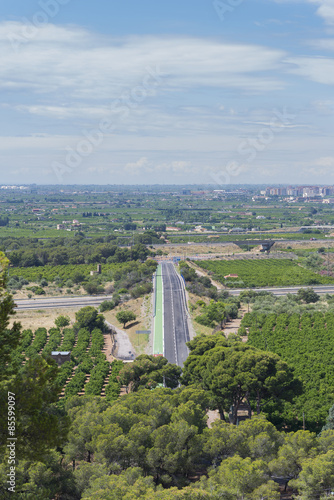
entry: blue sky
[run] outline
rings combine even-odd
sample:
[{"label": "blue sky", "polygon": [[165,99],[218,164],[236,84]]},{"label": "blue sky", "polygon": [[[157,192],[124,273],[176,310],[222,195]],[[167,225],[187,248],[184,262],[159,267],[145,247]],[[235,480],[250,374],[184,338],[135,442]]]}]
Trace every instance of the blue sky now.
[{"label": "blue sky", "polygon": [[0,107],[0,163],[2,184],[22,184],[26,183],[167,184],[211,183],[220,186],[230,183],[255,183],[334,184],[334,143],[332,138],[334,103],[334,0],[171,0],[164,2],[149,0],[100,0],[94,3],[90,0],[15,0],[0,5]]}]

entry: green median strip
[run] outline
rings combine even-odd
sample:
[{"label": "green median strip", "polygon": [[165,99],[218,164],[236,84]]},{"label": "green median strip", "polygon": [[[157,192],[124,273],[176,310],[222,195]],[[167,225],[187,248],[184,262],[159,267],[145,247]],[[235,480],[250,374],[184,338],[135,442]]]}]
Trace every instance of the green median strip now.
[{"label": "green median strip", "polygon": [[163,294],[162,269],[160,264],[157,269],[156,282],[156,303],[154,323],[154,337],[153,354],[163,354]]}]

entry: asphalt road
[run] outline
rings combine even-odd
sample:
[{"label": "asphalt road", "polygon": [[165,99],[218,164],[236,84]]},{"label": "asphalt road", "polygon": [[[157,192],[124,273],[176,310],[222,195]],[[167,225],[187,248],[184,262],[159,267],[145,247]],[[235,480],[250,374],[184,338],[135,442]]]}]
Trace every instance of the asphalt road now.
[{"label": "asphalt road", "polygon": [[111,300],[113,295],[104,295],[102,296],[83,296],[67,297],[43,298],[15,300],[17,310],[28,310],[41,309],[64,308],[76,307],[93,306],[97,306],[101,304],[104,300]]},{"label": "asphalt road", "polygon": [[334,285],[322,285],[318,286],[310,285],[311,286],[303,285],[299,285],[301,286],[293,287],[271,288],[253,288],[249,289],[245,288],[241,289],[225,289],[232,295],[238,295],[242,292],[246,290],[252,290],[256,292],[265,291],[270,292],[277,296],[283,296],[289,294],[287,293],[293,294],[297,294],[299,289],[303,288],[307,288],[311,287],[316,293],[320,294],[324,294],[328,293],[330,294],[334,294]]},{"label": "asphalt road", "polygon": [[164,306],[164,354],[170,363],[176,364],[181,367],[188,356],[189,352],[186,344],[190,339],[187,318],[185,291],[182,278],[176,272],[173,264],[168,262],[162,262],[162,270]]},{"label": "asphalt road", "polygon": [[[113,295],[105,295],[101,296],[79,296],[71,297],[39,298],[15,300],[17,310],[32,310],[41,309],[64,308],[91,306],[98,306],[105,300],[111,300]],[[164,287],[164,295],[168,287],[170,297],[171,291],[171,286],[176,290],[184,289],[182,280],[176,272],[172,263],[165,262],[163,265]],[[278,296],[286,295],[289,293],[296,294],[300,288],[305,288],[308,286],[296,286],[298,287],[267,288],[251,289],[255,291],[268,291]],[[319,286],[311,286],[318,294],[334,294],[334,285],[323,285]],[[177,298],[173,293],[173,305],[176,301],[177,317],[182,309],[186,315],[184,306],[179,306],[182,295],[179,290]],[[164,307],[171,316],[170,311],[172,304],[171,298],[168,299],[168,293],[165,297]],[[246,289],[227,289],[231,295],[238,295]],[[165,318],[165,325],[169,320]],[[169,305],[165,303],[169,300]]]},{"label": "asphalt road", "polygon": [[[267,238],[247,239],[247,232],[244,235],[244,240],[227,240],[222,242],[212,241],[208,242],[206,241],[190,242],[189,247],[193,245],[210,246],[227,246],[232,243],[235,243],[236,245],[243,244],[255,245],[264,242],[271,241],[279,243],[305,243],[309,241],[309,239],[305,239],[297,240],[285,239],[276,238],[272,239],[270,233],[265,234],[262,236],[268,236]],[[170,247],[179,247],[188,245],[188,242],[181,243],[170,243],[161,245],[153,245],[154,249],[160,249],[164,248],[167,249]],[[319,246],[323,246],[327,248],[329,242],[333,242],[333,238],[327,238],[325,239],[319,239],[315,240]],[[176,236],[186,236],[181,233],[177,233]],[[212,234],[210,233],[204,233],[204,236]],[[203,232],[198,234],[203,236]]]}]

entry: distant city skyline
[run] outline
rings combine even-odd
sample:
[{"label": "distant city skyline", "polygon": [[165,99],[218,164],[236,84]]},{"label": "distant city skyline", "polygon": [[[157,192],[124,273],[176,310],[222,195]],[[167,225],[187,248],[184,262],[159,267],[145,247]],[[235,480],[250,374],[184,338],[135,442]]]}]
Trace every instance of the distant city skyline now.
[{"label": "distant city skyline", "polygon": [[229,184],[294,185],[334,185],[333,111],[334,57],[334,9],[332,0],[249,0],[240,2],[191,0],[160,2],[149,0],[120,2],[101,0],[97,6],[86,0],[19,0],[0,5],[0,41],[1,53],[0,82],[2,119],[0,123],[0,168],[2,185],[47,184],[213,184],[218,190]]}]

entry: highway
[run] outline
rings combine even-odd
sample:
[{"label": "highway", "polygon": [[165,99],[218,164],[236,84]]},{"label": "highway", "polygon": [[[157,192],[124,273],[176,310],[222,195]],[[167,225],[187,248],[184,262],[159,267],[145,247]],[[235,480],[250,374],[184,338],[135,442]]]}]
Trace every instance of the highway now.
[{"label": "highway", "polygon": [[[40,298],[15,300],[16,310],[26,310],[47,309],[60,308],[83,307],[89,305],[94,306],[98,306],[105,300],[111,300],[113,295],[101,295],[99,296],[85,296],[63,297],[58,297]],[[179,305],[181,299],[184,289],[182,280],[176,272],[172,263],[165,262],[162,263],[164,286],[165,299],[164,306],[167,310],[164,316],[170,314],[170,308],[176,303],[176,320],[178,323],[181,312],[186,310]],[[296,294],[300,288],[307,288],[301,285],[296,287],[268,288],[252,288],[255,292],[263,291],[267,291],[279,296],[287,295],[289,293]],[[313,284],[312,288],[319,294],[334,294],[334,285],[326,285],[314,286]],[[248,289],[228,289],[229,293],[235,296]],[[171,298],[171,286],[174,290],[173,297],[173,302],[168,296],[168,290]],[[169,320],[164,317],[164,322],[167,324]],[[181,287],[183,292],[181,293]]]},{"label": "highway", "polygon": [[27,299],[15,300],[16,310],[28,310],[43,309],[64,308],[77,307],[92,306],[96,306],[100,305],[103,301],[112,299],[112,295],[104,295],[102,296],[85,296],[63,297],[56,297]]},{"label": "highway", "polygon": [[297,294],[300,288],[307,288],[311,287],[316,293],[320,294],[324,294],[328,293],[330,294],[334,294],[334,285],[321,285],[317,286],[311,285],[301,285],[296,287],[269,288],[254,288],[248,289],[250,288],[236,289],[226,289],[230,294],[235,296],[246,290],[252,290],[256,292],[264,291],[272,293],[277,296],[283,296],[289,294],[287,293],[293,294]]},{"label": "highway", "polygon": [[[153,244],[154,249],[168,249],[169,247],[173,247],[196,246],[227,246],[233,243],[237,245],[243,244],[244,245],[258,245],[264,242],[271,241],[277,243],[287,243],[292,244],[294,243],[301,244],[309,242],[309,239],[285,239],[276,238],[272,239],[270,233],[265,234],[261,234],[262,238],[254,239],[247,239],[247,233],[244,233],[244,240],[238,240],[234,239],[223,241],[201,241],[177,243],[173,243],[173,242],[161,245]],[[329,246],[333,243],[333,238],[328,238],[324,239],[317,239],[311,243],[316,243],[327,248]],[[199,234],[204,237],[211,234],[218,234],[217,233],[206,233]],[[187,234],[177,233],[177,237],[184,236],[190,236]],[[275,232],[275,237],[277,234]]]},{"label": "highway", "polygon": [[163,320],[164,326],[164,355],[170,363],[176,364],[181,367],[188,356],[189,352],[186,344],[190,339],[187,318],[186,301],[184,284],[182,279],[177,273],[172,263],[166,262],[162,262],[163,298],[163,304],[164,316]]}]

